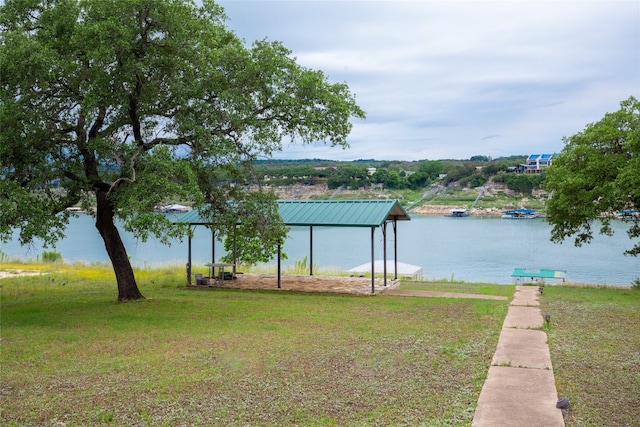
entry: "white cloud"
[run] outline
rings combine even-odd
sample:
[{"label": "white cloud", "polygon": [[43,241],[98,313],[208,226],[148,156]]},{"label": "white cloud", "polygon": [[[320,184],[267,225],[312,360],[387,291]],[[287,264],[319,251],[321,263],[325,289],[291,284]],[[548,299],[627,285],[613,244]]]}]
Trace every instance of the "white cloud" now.
[{"label": "white cloud", "polygon": [[366,121],[355,121],[350,139],[351,149],[345,151],[318,146],[288,146],[278,157],[285,158],[388,159],[467,158],[476,154],[497,156],[542,151],[561,151],[562,137],[581,131],[586,124],[600,119],[606,112],[616,110],[623,99],[640,95],[640,3],[635,0],[496,1],[241,1],[220,1],[230,18],[229,26],[248,42],[265,38],[282,41],[302,65],[321,70],[333,81],[346,81],[369,116]]}]

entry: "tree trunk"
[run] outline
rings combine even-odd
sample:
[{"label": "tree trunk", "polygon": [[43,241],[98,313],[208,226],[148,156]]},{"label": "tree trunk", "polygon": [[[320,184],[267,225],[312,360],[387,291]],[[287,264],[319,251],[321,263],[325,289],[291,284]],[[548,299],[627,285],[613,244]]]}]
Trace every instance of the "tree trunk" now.
[{"label": "tree trunk", "polygon": [[97,202],[96,226],[104,242],[115,273],[118,287],[118,300],[122,302],[144,298],[137,286],[133,270],[119,232],[114,222],[114,211],[112,203],[108,199],[107,191],[102,190],[98,190],[96,194]]}]

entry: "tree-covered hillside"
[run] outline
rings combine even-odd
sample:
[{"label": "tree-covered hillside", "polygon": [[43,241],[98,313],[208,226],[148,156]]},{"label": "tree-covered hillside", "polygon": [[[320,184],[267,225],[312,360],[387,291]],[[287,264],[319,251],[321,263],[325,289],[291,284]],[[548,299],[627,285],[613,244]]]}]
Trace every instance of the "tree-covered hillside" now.
[{"label": "tree-covered hillside", "polygon": [[535,189],[539,189],[544,178],[544,174],[523,174],[517,173],[518,166],[526,161],[526,155],[517,155],[495,159],[478,155],[466,160],[428,160],[408,161],[362,160],[346,162],[318,159],[292,160],[272,160],[255,162],[252,183],[256,185],[283,186],[298,184],[311,185],[326,184],[329,190],[344,188],[354,190],[376,187],[388,190],[421,190],[437,182],[447,185],[453,183],[463,188],[472,188],[484,185],[490,179],[498,183],[503,183],[510,189],[520,193],[529,194]]}]

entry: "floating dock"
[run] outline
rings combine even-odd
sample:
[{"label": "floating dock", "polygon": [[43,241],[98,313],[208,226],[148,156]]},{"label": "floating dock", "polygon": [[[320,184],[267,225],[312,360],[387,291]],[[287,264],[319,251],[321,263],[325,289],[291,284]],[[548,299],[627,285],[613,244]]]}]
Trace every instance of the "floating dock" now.
[{"label": "floating dock", "polygon": [[520,282],[520,279],[524,279],[528,278],[532,281],[543,281],[546,279],[555,279],[565,281],[566,279],[566,270],[544,269],[537,269],[515,268],[511,276],[515,278],[516,282]]}]

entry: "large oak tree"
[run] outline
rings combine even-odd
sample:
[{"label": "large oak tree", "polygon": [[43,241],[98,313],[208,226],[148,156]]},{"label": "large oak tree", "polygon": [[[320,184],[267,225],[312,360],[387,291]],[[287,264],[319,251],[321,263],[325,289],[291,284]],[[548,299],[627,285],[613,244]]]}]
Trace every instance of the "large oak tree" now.
[{"label": "large oak tree", "polygon": [[[552,226],[552,241],[560,242],[570,236],[575,236],[574,241],[576,246],[590,242],[593,236],[594,226],[603,234],[612,235],[611,222],[620,211],[638,211],[640,207],[640,102],[632,97],[622,102],[619,110],[605,115],[600,121],[586,125],[584,130],[564,139],[566,145],[548,169],[544,186],[553,194],[548,205],[547,216]],[[640,216],[629,216],[627,234],[631,240],[640,238]],[[625,252],[631,255],[640,255],[640,240],[635,240],[633,247]]]},{"label": "large oak tree", "polygon": [[352,118],[365,118],[347,84],[331,83],[322,72],[301,67],[281,43],[263,40],[249,47],[226,27],[224,11],[212,1],[204,0],[202,7],[188,0],[7,0],[0,10],[0,68],[1,72],[0,141],[0,238],[7,239],[17,227],[23,244],[40,237],[50,244],[63,235],[68,218],[65,208],[81,203],[95,207],[96,224],[116,273],[119,301],[142,298],[115,220],[121,220],[127,230],[144,239],[152,234],[166,239],[186,232],[154,212],[154,206],[174,200],[191,200],[196,206],[206,204],[210,219],[226,232],[239,220],[252,225],[252,233],[261,234],[265,248],[281,240],[285,231],[276,213],[274,196],[242,190],[252,160],[281,150],[283,141],[305,143],[322,142],[346,148]]}]

